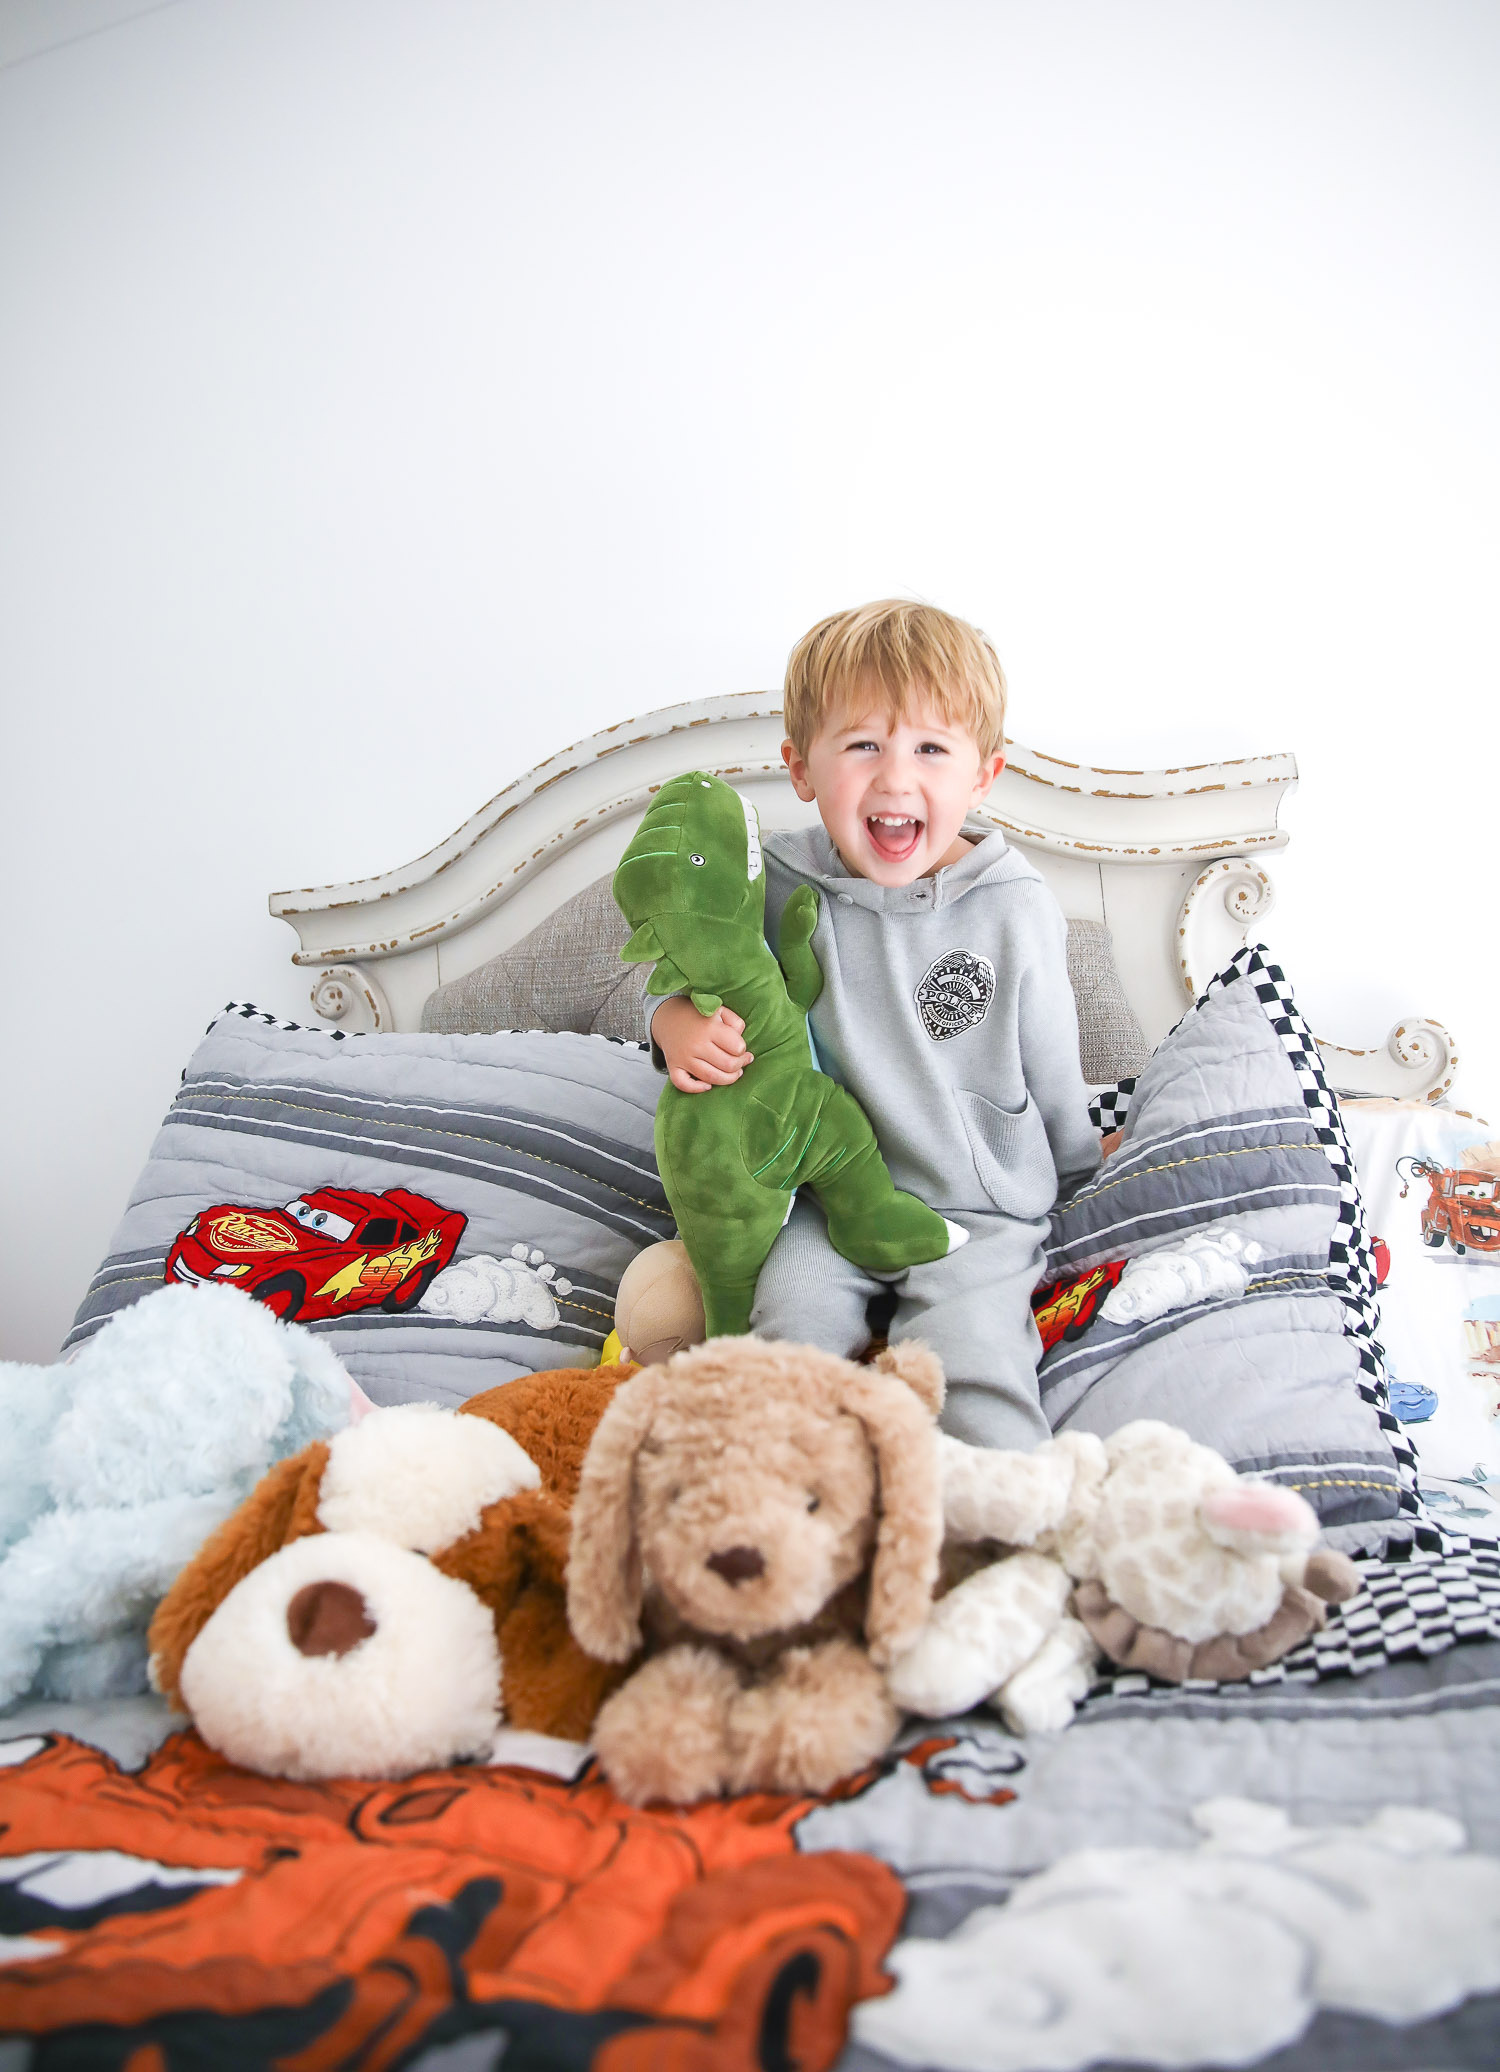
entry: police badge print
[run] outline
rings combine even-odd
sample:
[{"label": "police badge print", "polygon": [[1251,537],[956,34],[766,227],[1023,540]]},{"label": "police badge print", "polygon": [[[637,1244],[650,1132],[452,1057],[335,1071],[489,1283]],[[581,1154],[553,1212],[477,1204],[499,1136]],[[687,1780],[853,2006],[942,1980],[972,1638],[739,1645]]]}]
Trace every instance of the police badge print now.
[{"label": "police badge print", "polygon": [[915,1001],[924,1026],[931,1039],[939,1041],[958,1036],[982,1022],[997,989],[995,968],[988,958],[960,948],[945,952],[930,967],[916,989]]}]

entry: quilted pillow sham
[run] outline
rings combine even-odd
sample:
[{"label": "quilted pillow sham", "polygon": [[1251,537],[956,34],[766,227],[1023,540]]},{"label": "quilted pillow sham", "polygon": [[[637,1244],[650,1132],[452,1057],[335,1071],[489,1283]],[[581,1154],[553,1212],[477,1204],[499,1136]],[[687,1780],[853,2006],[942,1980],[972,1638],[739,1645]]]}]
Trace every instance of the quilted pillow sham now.
[{"label": "quilted pillow sham", "polygon": [[675,1228],[654,1164],[653,1127],[660,1082],[641,1049],[588,1035],[517,1033],[467,1037],[383,1034],[343,1039],[235,1004],[213,1023],[195,1052],[104,1260],[80,1308],[65,1349],[91,1336],[110,1315],[170,1279],[235,1284],[326,1338],[374,1402],[457,1401],[522,1373],[595,1362],[610,1330],[618,1280],[634,1255]]},{"label": "quilted pillow sham", "polygon": [[1413,1452],[1389,1410],[1378,1331],[1373,1254],[1343,1126],[1316,1047],[1282,974],[1260,947],[1249,947],[1210,984],[1132,1084],[1095,1099],[1100,1128],[1124,1127],[1122,1146],[1055,1214],[1044,1278],[1058,1283],[1105,1264],[1174,1246],[1193,1233],[1231,1234],[1260,1248],[1243,1295],[1207,1295],[1149,1319],[1113,1323],[1098,1310],[1049,1350],[1040,1369],[1043,1403],[1051,1426],[1107,1433],[1137,1417],[1160,1417],[1220,1451],[1237,1468],[1296,1489],[1315,1506],[1330,1542],[1350,1552],[1385,1551],[1412,1539],[1419,1513]]}]

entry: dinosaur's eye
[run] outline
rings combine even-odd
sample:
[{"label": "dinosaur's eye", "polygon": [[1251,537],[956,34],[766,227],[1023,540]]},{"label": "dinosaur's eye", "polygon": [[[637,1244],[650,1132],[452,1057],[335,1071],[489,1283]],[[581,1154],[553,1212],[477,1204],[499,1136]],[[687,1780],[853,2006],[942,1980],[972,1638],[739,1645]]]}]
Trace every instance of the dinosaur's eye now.
[{"label": "dinosaur's eye", "polygon": [[695,866],[700,867],[704,865],[705,861],[704,855],[696,854],[690,855],[690,863]]}]

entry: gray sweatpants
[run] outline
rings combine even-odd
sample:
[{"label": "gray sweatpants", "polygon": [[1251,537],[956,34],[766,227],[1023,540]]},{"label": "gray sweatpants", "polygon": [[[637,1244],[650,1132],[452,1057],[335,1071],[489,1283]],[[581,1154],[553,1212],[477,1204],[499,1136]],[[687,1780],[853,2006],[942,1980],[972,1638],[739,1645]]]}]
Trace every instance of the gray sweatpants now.
[{"label": "gray sweatpants", "polygon": [[1030,1296],[1041,1271],[1041,1247],[1049,1228],[1046,1216],[1030,1222],[1001,1215],[947,1211],[971,1233],[968,1244],[941,1260],[912,1268],[900,1277],[879,1281],[841,1257],[829,1243],[823,1213],[813,1198],[802,1193],[760,1273],[751,1325],[756,1335],[806,1343],[848,1358],[868,1341],[866,1302],[881,1286],[890,1286],[898,1298],[890,1339],[922,1338],[942,1360],[948,1387],[941,1428],[970,1444],[1029,1450],[1052,1436],[1040,1406],[1036,1369],[1042,1345],[1030,1308]]}]

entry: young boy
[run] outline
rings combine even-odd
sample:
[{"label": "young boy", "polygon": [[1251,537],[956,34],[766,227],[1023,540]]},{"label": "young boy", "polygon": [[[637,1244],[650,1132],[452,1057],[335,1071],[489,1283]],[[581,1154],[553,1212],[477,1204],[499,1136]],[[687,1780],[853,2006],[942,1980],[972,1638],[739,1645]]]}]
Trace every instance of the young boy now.
[{"label": "young boy", "polygon": [[[1099,1165],[1099,1145],[1087,1112],[1061,911],[1036,870],[995,831],[979,839],[962,833],[965,816],[989,791],[1003,765],[1004,675],[985,634],[930,606],[893,601],[837,614],[815,625],[791,654],[786,677],[784,758],[799,798],[817,804],[820,828],[765,835],[768,937],[774,944],[787,897],[804,882],[821,894],[814,946],[825,980],[810,1017],[819,1065],[861,1100],[895,1181],[970,1232],[965,1247],[897,1278],[892,1340],[919,1335],[940,1355],[949,1381],[943,1427],[971,1444],[1030,1448],[1049,1436],[1035,1377],[1041,1344],[1029,1309],[1053,1202]],[[800,1196],[760,1276],[752,1325],[759,1335],[810,1343],[848,1357],[867,1341],[866,1302],[881,1284],[834,1252],[816,1202]],[[706,1017],[677,996],[655,1009],[651,1033],[676,1087],[702,1093],[737,1079],[750,1058],[731,1010]]]}]

